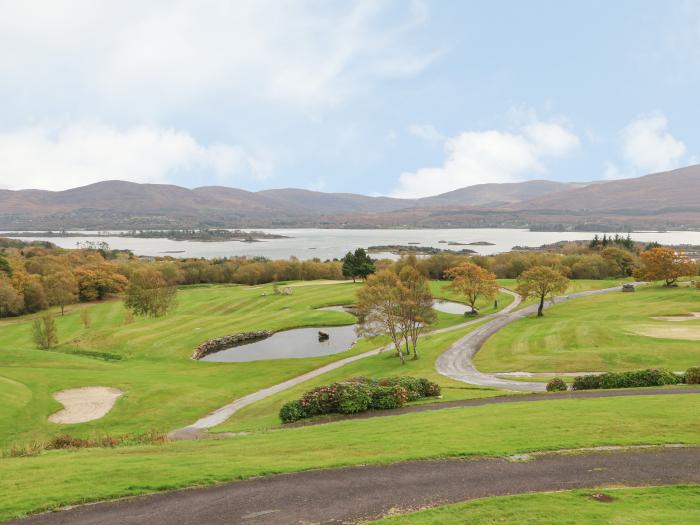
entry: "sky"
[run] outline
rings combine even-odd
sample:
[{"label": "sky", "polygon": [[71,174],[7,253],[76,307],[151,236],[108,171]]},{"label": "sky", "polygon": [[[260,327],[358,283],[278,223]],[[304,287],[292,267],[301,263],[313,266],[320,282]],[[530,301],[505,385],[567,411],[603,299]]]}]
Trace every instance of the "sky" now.
[{"label": "sky", "polygon": [[700,149],[700,2],[675,0],[558,1],[298,0],[187,1],[0,0],[0,189],[37,188],[59,190],[112,179],[191,186],[223,185],[252,190],[288,187],[411,198],[432,195],[475,184],[539,179],[578,181],[627,178],[696,163]]}]

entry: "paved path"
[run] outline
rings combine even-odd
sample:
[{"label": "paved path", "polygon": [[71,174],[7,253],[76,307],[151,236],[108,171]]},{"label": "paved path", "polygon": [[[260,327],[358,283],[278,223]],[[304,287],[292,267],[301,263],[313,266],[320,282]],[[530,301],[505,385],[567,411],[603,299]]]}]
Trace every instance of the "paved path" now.
[{"label": "paved path", "polygon": [[460,459],[410,462],[381,466],[320,470],[259,478],[204,488],[183,490],[71,508],[62,512],[37,515],[14,523],[25,525],[131,525],[141,524],[198,525],[328,523],[351,523],[378,518],[389,512],[404,511],[478,498],[522,493],[589,488],[603,491],[599,487],[607,485],[650,486],[700,483],[700,448],[663,448],[657,449],[579,453],[571,455],[550,454],[535,456],[529,461],[509,461],[505,459]]},{"label": "paved path", "polygon": [[[493,374],[479,372],[474,365],[473,358],[482,347],[486,340],[508,324],[537,312],[538,305],[534,304],[515,311],[503,311],[491,321],[466,335],[456,342],[436,360],[436,370],[441,374],[464,383],[510,390],[532,392],[545,391],[546,385],[540,382],[529,382],[517,381],[500,378]],[[555,298],[544,307],[546,307],[580,297],[585,297],[621,291],[622,286],[581,292]],[[636,286],[643,283],[632,283]]]},{"label": "paved path", "polygon": [[[172,439],[196,439],[209,437],[205,430],[223,423],[238,411],[245,407],[272,395],[289,389],[299,384],[355,361],[379,354],[383,351],[392,347],[392,344],[387,346],[338,360],[306,373],[270,387],[257,391],[235,400],[221,408],[217,409],[186,427],[172,431],[168,436]],[[438,334],[470,326],[509,312],[516,308],[521,302],[520,296],[506,289],[501,289],[502,292],[507,293],[513,296],[513,302],[499,312],[478,318],[462,323],[433,331],[422,335]]]}]

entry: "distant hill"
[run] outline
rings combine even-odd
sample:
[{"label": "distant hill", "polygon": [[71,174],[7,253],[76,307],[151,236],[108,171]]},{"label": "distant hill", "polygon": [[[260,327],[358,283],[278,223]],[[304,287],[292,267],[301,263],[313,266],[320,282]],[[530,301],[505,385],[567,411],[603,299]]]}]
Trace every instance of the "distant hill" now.
[{"label": "distant hill", "polygon": [[422,199],[401,199],[346,193],[328,193],[292,188],[253,192],[227,187],[203,187],[192,189],[171,185],[107,181],[58,192],[39,190],[0,190],[0,229],[10,230],[85,229],[160,229],[164,228],[239,227],[525,227],[537,229],[678,229],[700,227],[700,167],[698,165],[632,179],[583,183],[565,183],[542,180],[503,184],[481,184]]}]

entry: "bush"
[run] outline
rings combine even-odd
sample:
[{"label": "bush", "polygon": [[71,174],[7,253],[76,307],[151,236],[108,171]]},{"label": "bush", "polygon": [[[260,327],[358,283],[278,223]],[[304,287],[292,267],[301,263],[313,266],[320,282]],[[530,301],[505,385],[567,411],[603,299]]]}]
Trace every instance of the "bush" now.
[{"label": "bush", "polygon": [[366,411],[371,407],[372,401],[372,396],[371,387],[366,384],[360,383],[345,383],[338,386],[338,403],[337,412],[344,414],[351,414]]},{"label": "bush", "polygon": [[685,383],[690,384],[700,384],[700,367],[692,367],[688,368],[685,374]]},{"label": "bush", "polygon": [[424,378],[402,377],[393,377],[377,379],[371,379],[363,377],[354,377],[345,382],[328,385],[320,386],[304,393],[300,399],[286,403],[280,410],[279,417],[283,423],[289,423],[305,418],[332,413],[351,414],[366,411],[370,409],[391,409],[403,406],[406,402],[441,395],[441,390],[439,385]]},{"label": "bush", "polygon": [[284,423],[289,423],[297,421],[306,417],[308,417],[301,404],[300,400],[293,400],[283,405],[279,413],[280,420]]},{"label": "bush", "polygon": [[579,376],[574,379],[573,390],[629,388],[659,386],[678,384],[683,382],[683,378],[666,369],[646,369],[617,373],[613,372],[607,373],[597,376],[590,375],[586,376]]},{"label": "bush", "polygon": [[565,381],[561,378],[555,377],[548,382],[545,389],[549,392],[567,391],[568,387]]},{"label": "bush", "polygon": [[399,385],[393,385],[391,386],[375,386],[372,390],[372,397],[371,408],[378,409],[392,409],[399,408],[407,403],[408,397],[408,393],[406,389]]}]

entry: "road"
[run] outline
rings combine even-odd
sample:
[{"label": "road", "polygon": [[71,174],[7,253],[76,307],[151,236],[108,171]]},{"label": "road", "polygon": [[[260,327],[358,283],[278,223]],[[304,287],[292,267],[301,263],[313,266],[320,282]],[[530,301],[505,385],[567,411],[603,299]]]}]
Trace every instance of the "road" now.
[{"label": "road", "polygon": [[485,497],[534,492],[590,488],[599,491],[601,486],[610,485],[645,486],[700,483],[700,448],[661,448],[569,454],[549,454],[534,456],[528,461],[510,461],[506,459],[458,459],[408,462],[389,465],[320,470],[258,478],[205,488],[181,490],[122,500],[76,507],[57,513],[47,513],[12,522],[19,525],[126,525],[166,523],[170,525],[199,525],[327,523],[353,523],[378,518],[389,512],[404,511]]},{"label": "road", "polygon": [[[546,390],[546,385],[541,382],[528,382],[511,380],[500,378],[495,375],[478,371],[474,365],[473,358],[482,347],[486,340],[508,324],[533,314],[537,311],[538,305],[534,304],[515,311],[505,311],[496,315],[494,319],[466,335],[456,342],[436,360],[436,369],[440,374],[465,383],[482,386],[525,392],[536,392]],[[622,286],[603,289],[585,291],[558,297],[544,306],[547,307],[580,297],[586,297],[616,292],[620,292]],[[644,283],[631,283],[636,286]]]}]

